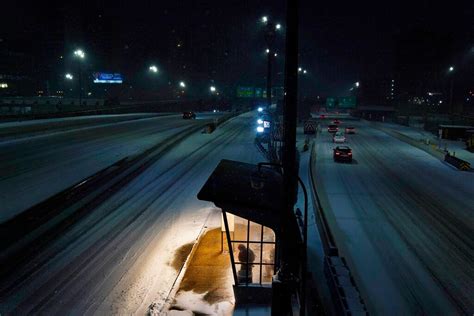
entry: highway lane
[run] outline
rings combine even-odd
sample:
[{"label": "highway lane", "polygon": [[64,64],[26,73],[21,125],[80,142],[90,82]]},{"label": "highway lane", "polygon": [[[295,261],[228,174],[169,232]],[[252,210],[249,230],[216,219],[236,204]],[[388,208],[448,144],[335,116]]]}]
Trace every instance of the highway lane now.
[{"label": "highway lane", "polygon": [[148,118],[93,126],[34,136],[17,140],[0,141],[0,204],[2,208],[0,214],[0,223],[31,206],[68,187],[123,158],[140,152],[187,128],[207,121],[211,122],[215,117],[219,117],[223,113],[205,113],[197,116],[201,120],[183,120],[180,115]]},{"label": "highway lane", "polygon": [[253,145],[254,121],[252,114],[245,114],[226,123],[212,134],[197,133],[178,145],[162,157],[144,173],[135,179],[92,213],[77,223],[66,233],[32,259],[30,263],[0,282],[0,314],[20,314],[35,313],[51,315],[68,313],[79,314],[146,314],[151,304],[163,305],[180,269],[172,266],[176,250],[185,244],[194,242],[209,216],[219,216],[219,211],[210,203],[197,200],[196,194],[221,159],[232,159],[255,163],[263,160]]},{"label": "highway lane", "polygon": [[[369,126],[362,122],[354,123],[357,129],[357,135],[348,135],[348,144],[353,150],[354,164],[333,163],[331,137],[323,126],[323,131],[317,140],[317,156],[316,169],[318,190],[325,204],[330,224],[339,247],[347,258],[360,287],[367,300],[370,311],[376,314],[438,314],[449,315],[461,313],[473,314],[474,304],[474,174],[455,170],[430,155]],[[353,123],[342,123],[346,126]]]}]

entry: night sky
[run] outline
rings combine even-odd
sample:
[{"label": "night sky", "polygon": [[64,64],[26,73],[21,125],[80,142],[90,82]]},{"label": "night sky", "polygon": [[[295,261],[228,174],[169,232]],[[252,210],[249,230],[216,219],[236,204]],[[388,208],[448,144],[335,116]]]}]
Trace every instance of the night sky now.
[{"label": "night sky", "polygon": [[[88,52],[90,68],[122,72],[129,78],[143,81],[144,71],[151,62],[157,64],[161,71],[163,82],[181,80],[195,83],[195,87],[213,82],[222,86],[231,87],[236,84],[264,85],[266,68],[262,25],[259,20],[263,14],[284,25],[285,1],[244,0],[240,1],[138,1],[83,1],[78,4],[65,4],[61,2],[35,3],[12,1],[2,4],[0,38],[29,42],[29,49],[35,54],[37,45],[44,56],[50,56],[43,46],[56,33],[60,33],[54,43],[64,40],[59,46],[65,52],[79,45]],[[300,83],[307,94],[340,94],[360,78],[391,76],[401,62],[408,63],[406,51],[402,60],[398,52],[406,49],[413,58],[410,62],[419,64],[417,58],[427,53],[427,48],[440,53],[430,56],[430,66],[444,68],[446,63],[466,63],[467,67],[473,67],[466,56],[474,44],[474,1],[456,1],[437,3],[433,1],[414,1],[407,3],[396,1],[300,1],[300,64],[309,71]],[[67,61],[56,66],[54,60],[44,57],[44,62],[49,64],[49,72],[59,72],[68,66]],[[284,62],[281,54],[277,59],[275,82],[282,83]],[[276,42],[277,51],[283,52],[284,39],[281,35]],[[421,44],[417,37],[427,30],[429,34]]]}]

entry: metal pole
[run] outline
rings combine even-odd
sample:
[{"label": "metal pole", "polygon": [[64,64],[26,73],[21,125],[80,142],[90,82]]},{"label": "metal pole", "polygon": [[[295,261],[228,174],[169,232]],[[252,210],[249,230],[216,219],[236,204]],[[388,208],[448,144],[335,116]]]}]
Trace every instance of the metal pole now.
[{"label": "metal pole", "polygon": [[453,94],[454,80],[454,76],[455,75],[451,74],[450,95],[450,111],[452,123],[454,120],[454,115],[453,98]]},{"label": "metal pole", "polygon": [[82,106],[82,63],[83,62],[79,61],[79,106]]},{"label": "metal pole", "polygon": [[272,49],[270,48],[269,50],[267,62],[267,103],[268,109],[270,109],[272,102],[272,54],[274,54]]},{"label": "metal pole", "polygon": [[273,283],[272,311],[272,315],[291,315],[291,296],[294,289],[292,285],[295,281],[294,272],[294,260],[298,258],[292,258],[292,252],[297,245],[292,232],[292,223],[294,219],[293,207],[295,203],[296,195],[297,176],[296,171],[296,134],[297,100],[298,60],[298,0],[287,1],[286,32],[285,86],[283,116],[284,129],[283,168],[283,183],[286,200],[280,215],[281,220],[280,269],[277,274]]}]

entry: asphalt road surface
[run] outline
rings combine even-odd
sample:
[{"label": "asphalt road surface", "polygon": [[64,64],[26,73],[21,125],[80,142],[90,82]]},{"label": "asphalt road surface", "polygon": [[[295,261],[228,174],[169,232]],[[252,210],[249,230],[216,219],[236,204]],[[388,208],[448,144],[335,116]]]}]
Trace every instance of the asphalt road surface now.
[{"label": "asphalt road surface", "polygon": [[424,152],[394,138],[362,122],[343,122],[342,126],[354,125],[357,130],[356,135],[347,135],[347,143],[353,150],[353,164],[334,162],[332,155],[333,143],[325,122],[317,141],[317,155],[316,168],[318,191],[323,201],[330,224],[338,245],[349,262],[358,284],[368,303],[370,312],[382,315],[409,315],[418,314],[435,315],[472,314],[474,310],[474,173],[459,171]]}]

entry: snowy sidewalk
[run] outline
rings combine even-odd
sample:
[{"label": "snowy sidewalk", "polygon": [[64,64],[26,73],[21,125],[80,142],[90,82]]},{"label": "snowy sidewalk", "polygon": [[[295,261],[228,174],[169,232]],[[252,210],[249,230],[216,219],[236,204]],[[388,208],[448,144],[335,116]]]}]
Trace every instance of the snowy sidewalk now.
[{"label": "snowy sidewalk", "polygon": [[452,154],[459,158],[469,162],[472,165],[474,165],[474,154],[466,150],[465,142],[461,141],[457,141],[444,139],[440,140],[433,134],[427,131],[420,129],[392,123],[369,122],[375,127],[380,127],[409,138],[418,143],[421,148],[419,148],[432,153],[431,151],[436,150],[440,152],[447,150]]},{"label": "snowy sidewalk", "polygon": [[233,280],[230,260],[226,243],[224,245],[224,252],[221,252],[221,231],[220,227],[209,228],[202,236],[191,253],[189,257],[187,266],[173,301],[167,315],[193,315],[197,314],[216,315],[232,315],[232,313],[235,302],[233,290]]}]

